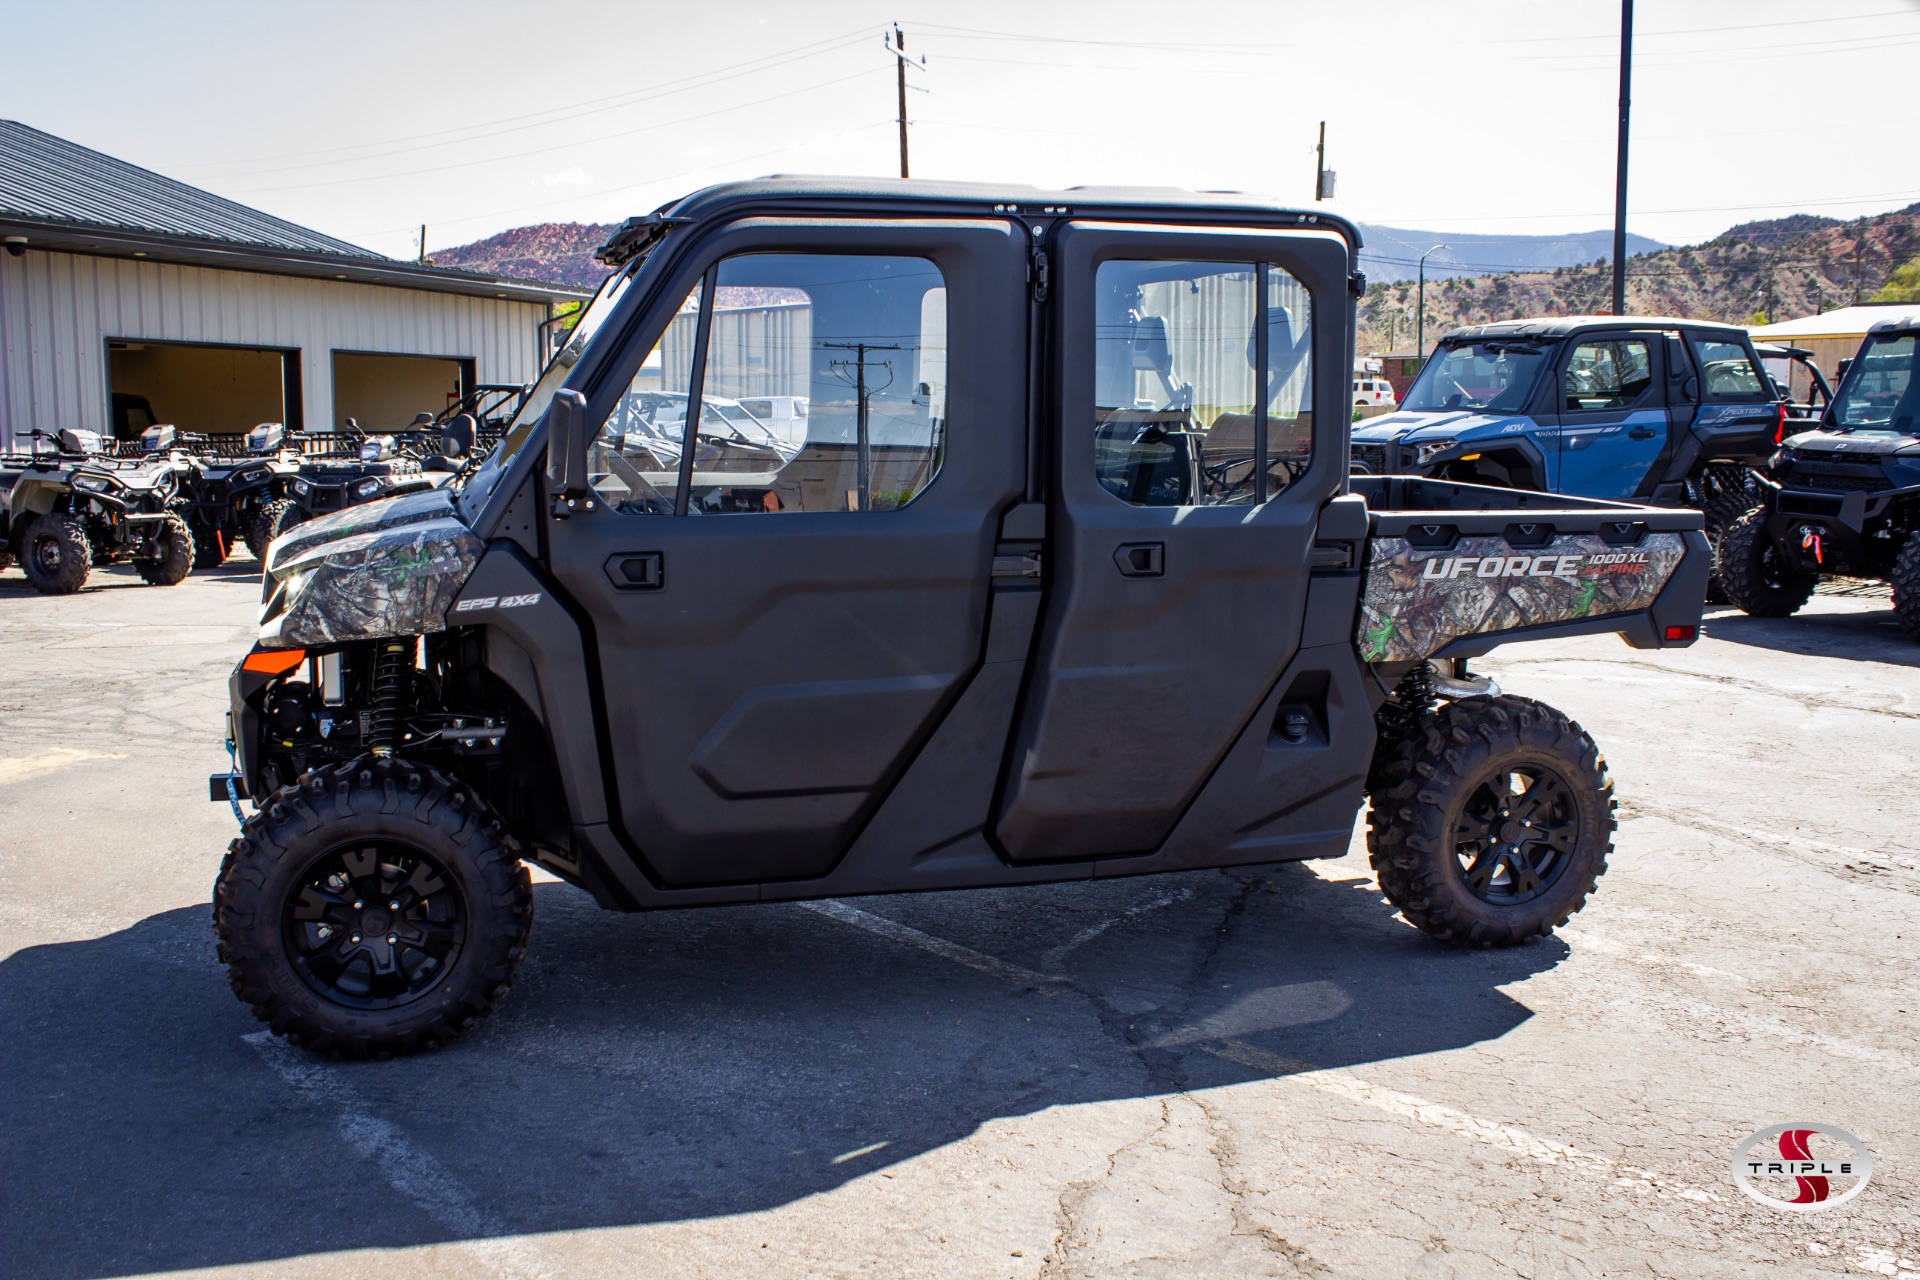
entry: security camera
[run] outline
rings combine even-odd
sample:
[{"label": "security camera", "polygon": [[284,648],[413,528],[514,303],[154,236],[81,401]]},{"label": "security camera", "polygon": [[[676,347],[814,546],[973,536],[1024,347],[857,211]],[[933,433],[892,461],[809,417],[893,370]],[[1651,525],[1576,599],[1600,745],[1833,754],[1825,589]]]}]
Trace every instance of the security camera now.
[{"label": "security camera", "polygon": [[27,251],[28,243],[28,238],[24,236],[5,236],[4,241],[5,249],[8,254],[15,257],[23,257]]}]

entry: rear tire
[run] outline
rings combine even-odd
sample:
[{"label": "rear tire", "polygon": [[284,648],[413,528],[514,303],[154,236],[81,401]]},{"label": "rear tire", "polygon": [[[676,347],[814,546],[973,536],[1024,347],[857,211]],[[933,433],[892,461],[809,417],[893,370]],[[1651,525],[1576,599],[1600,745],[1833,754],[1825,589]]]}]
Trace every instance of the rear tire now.
[{"label": "rear tire", "polygon": [[44,514],[34,518],[27,530],[21,565],[31,584],[42,594],[59,595],[77,593],[87,581],[93,561],[93,552],[81,520],[73,516]]},{"label": "rear tire", "polygon": [[508,991],[524,956],[534,910],[529,877],[500,821],[467,786],[423,765],[389,759],[323,767],[271,795],[230,846],[214,887],[214,925],[231,988],[259,1019],[295,1044],[332,1057],[385,1057],[431,1049],[473,1028]]},{"label": "rear tire", "polygon": [[1818,582],[1817,575],[1807,573],[1790,564],[1775,545],[1766,528],[1768,513],[1763,505],[1750,510],[1733,523],[1722,540],[1718,559],[1721,579],[1729,601],[1750,616],[1773,618],[1789,617],[1807,602]]},{"label": "rear tire", "polygon": [[1920,533],[1910,534],[1895,562],[1889,577],[1896,621],[1912,637],[1920,640]]},{"label": "rear tire", "polygon": [[1729,603],[1719,564],[1722,544],[1729,530],[1746,512],[1754,507],[1758,496],[1747,489],[1723,493],[1707,501],[1702,508],[1705,521],[1705,533],[1709,546],[1709,576],[1706,594],[1707,603]]},{"label": "rear tire", "polygon": [[259,507],[245,524],[243,531],[245,544],[254,557],[264,563],[268,547],[273,535],[275,524],[283,507],[292,506],[290,499],[272,499]]},{"label": "rear tire", "polygon": [[1370,862],[1384,894],[1409,922],[1437,939],[1464,946],[1512,946],[1550,933],[1582,907],[1606,865],[1615,826],[1612,782],[1596,745],[1581,727],[1551,707],[1526,698],[1470,698],[1443,705],[1399,740],[1381,744],[1386,757],[1376,762],[1369,825]]},{"label": "rear tire", "polygon": [[196,546],[193,533],[185,521],[174,515],[168,515],[149,540],[152,551],[148,556],[135,560],[134,568],[149,585],[172,586],[185,580],[196,563]]}]

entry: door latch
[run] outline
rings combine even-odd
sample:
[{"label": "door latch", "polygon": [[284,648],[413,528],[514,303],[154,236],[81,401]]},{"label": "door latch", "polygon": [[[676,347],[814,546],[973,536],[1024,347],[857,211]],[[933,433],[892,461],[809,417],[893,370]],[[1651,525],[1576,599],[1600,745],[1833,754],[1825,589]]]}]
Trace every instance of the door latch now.
[{"label": "door latch", "polygon": [[1160,542],[1122,543],[1114,554],[1114,560],[1122,576],[1133,578],[1161,577],[1164,573],[1164,544]]},{"label": "door latch", "polygon": [[1627,431],[1628,439],[1641,440],[1653,438],[1656,433],[1652,427],[1646,426],[1637,426]]}]

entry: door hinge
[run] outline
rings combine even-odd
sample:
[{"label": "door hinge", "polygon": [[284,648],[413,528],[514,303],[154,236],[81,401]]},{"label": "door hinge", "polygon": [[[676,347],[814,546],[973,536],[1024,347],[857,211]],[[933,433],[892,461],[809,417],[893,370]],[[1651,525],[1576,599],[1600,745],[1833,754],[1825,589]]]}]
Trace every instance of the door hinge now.
[{"label": "door hinge", "polygon": [[1048,255],[1045,251],[1036,247],[1032,252],[1029,277],[1032,288],[1033,301],[1043,303],[1048,300],[1050,285],[1050,264]]}]

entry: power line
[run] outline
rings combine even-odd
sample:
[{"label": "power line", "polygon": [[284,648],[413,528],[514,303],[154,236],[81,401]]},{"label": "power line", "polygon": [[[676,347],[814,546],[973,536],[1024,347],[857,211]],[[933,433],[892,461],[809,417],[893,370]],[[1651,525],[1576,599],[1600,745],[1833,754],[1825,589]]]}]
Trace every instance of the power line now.
[{"label": "power line", "polygon": [[[1829,27],[1838,22],[1871,20],[1889,17],[1914,17],[1913,9],[1898,9],[1867,14],[1792,20],[1764,23],[1742,23],[1732,26],[1683,29],[1641,33],[1646,38],[1660,38],[1673,35],[1714,34],[1752,30],[1813,25]],[[1618,37],[1610,32],[1601,34],[1533,37],[1515,37],[1497,38],[1474,42],[1491,44],[1512,43],[1542,43],[1584,40],[1613,40]]]},{"label": "power line", "polygon": [[1216,42],[1196,42],[1128,41],[1059,37],[922,23],[919,28],[945,38],[992,40],[1019,43],[1063,44],[1102,47],[1145,49],[1160,52],[1200,52],[1241,56],[1265,56],[1264,51],[1299,49],[1300,45],[1292,43]]},{"label": "power line", "polygon": [[[865,28],[790,50],[671,80],[650,87],[473,124],[423,133],[335,147],[233,160],[188,163],[172,166],[183,169],[199,169],[321,155],[333,155],[375,147],[437,139],[463,142],[560,122],[699,89],[855,45],[869,37],[871,29]],[[451,136],[479,129],[491,129],[497,125],[512,126],[459,139]],[[316,163],[343,163],[381,157],[372,155]],[[427,147],[408,147],[380,154],[398,154]],[[275,172],[275,168],[252,172]]]},{"label": "power line", "polygon": [[[570,139],[563,146],[570,147],[604,142],[705,119],[822,89],[872,75],[879,69],[870,67],[849,75],[753,100],[733,103],[708,111],[667,121],[659,121],[631,129],[586,138]],[[405,178],[535,156],[550,155],[559,148],[548,146],[515,153],[484,157],[395,173],[363,175],[260,188],[232,189],[229,194],[255,194]]]}]

